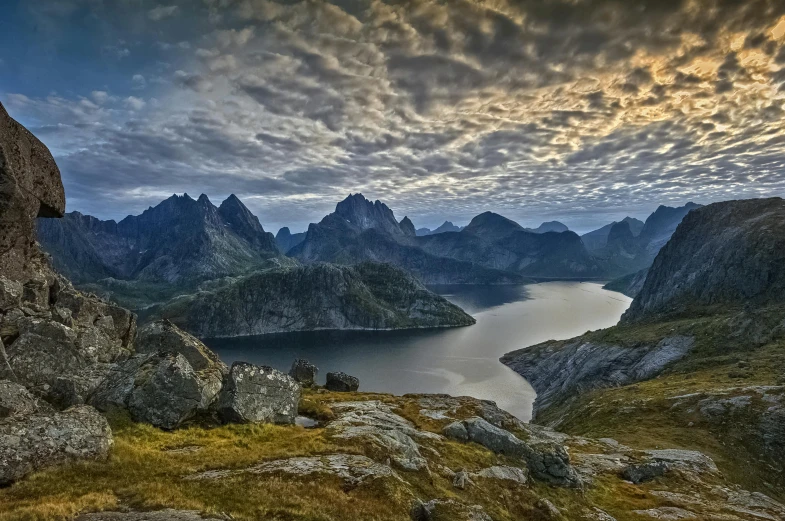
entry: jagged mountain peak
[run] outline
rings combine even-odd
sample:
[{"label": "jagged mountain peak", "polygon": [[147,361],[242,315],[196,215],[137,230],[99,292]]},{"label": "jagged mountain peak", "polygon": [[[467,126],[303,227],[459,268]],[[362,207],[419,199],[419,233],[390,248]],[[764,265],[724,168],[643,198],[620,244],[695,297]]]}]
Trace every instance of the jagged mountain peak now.
[{"label": "jagged mountain peak", "polygon": [[406,216],[400,221],[399,226],[401,230],[405,235],[412,236],[416,236],[416,231],[413,222]]},{"label": "jagged mountain peak", "polygon": [[378,200],[372,202],[365,198],[364,194],[358,193],[356,194],[351,194],[345,199],[336,205],[335,214],[353,225],[358,227],[363,230],[372,229],[376,229],[381,230],[391,235],[408,235],[408,231],[404,232],[402,228],[396,219],[392,210],[385,204]]}]

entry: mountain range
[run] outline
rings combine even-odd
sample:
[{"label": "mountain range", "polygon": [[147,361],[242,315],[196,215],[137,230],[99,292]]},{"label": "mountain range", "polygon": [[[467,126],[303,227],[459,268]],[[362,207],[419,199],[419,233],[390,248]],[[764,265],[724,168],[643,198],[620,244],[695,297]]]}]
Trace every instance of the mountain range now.
[{"label": "mountain range", "polygon": [[[52,256],[55,267],[83,288],[111,297],[137,310],[155,303],[160,304],[177,295],[196,291],[202,283],[228,277],[235,277],[270,268],[295,267],[302,263],[325,262],[348,265],[366,261],[386,262],[401,267],[426,284],[515,284],[538,278],[593,279],[626,276],[646,269],[686,213],[700,206],[691,203],[681,208],[660,207],[644,223],[628,217],[580,237],[558,221],[545,222],[536,229],[525,228],[515,222],[491,211],[478,215],[464,228],[448,222],[426,235],[418,235],[413,223],[406,217],[398,221],[390,208],[380,201],[371,202],[358,192],[337,203],[335,211],[309,227],[307,232],[292,234],[288,228],[280,228],[275,238],[234,194],[216,207],[204,194],[195,200],[186,194],[172,197],[136,216],[128,216],[119,222],[102,220],[73,211],[61,219],[39,219],[38,234],[42,247]],[[614,283],[625,291],[631,291],[623,280]]]},{"label": "mountain range", "polygon": [[261,265],[280,254],[273,235],[265,231],[259,221],[236,196],[232,195],[216,208],[204,194],[196,200],[185,194],[181,196],[175,195],[137,216],[129,216],[118,222],[101,220],[75,212],[68,213],[61,219],[39,219],[38,224],[39,243],[52,255],[55,268],[75,282],[92,282],[99,279],[108,278],[177,284],[196,282],[242,273]]}]

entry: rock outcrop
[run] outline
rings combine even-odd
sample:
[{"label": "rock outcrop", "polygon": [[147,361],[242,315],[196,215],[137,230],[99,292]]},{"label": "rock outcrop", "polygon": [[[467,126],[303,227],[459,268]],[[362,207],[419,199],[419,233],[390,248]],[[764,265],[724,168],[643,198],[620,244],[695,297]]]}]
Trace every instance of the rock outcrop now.
[{"label": "rock outcrop", "polygon": [[65,210],[65,196],[59,170],[49,150],[25,128],[9,116],[4,107],[0,103],[0,276],[17,281],[27,281],[39,272],[44,262],[36,245],[35,217],[61,217]]},{"label": "rock outcrop", "polygon": [[161,310],[161,314],[182,328],[202,338],[239,336],[302,330],[342,329],[392,329],[465,326],[473,324],[475,320],[458,307],[430,291],[415,279],[400,269],[385,264],[365,263],[354,266],[339,266],[319,263],[299,268],[271,270],[239,279],[226,286],[210,292],[206,291],[176,300]]},{"label": "rock outcrop", "polygon": [[474,417],[460,422],[456,422],[446,426],[444,432],[447,437],[464,442],[473,442],[483,446],[496,453],[505,455],[525,461],[532,476],[540,480],[557,485],[570,486],[580,486],[580,480],[575,470],[571,467],[569,457],[563,446],[557,443],[540,442],[535,445],[524,442],[510,432],[494,425],[482,418]]},{"label": "rock outcrop", "polygon": [[0,419],[0,486],[8,485],[34,471],[57,464],[87,459],[101,459],[106,457],[113,442],[111,430],[105,418],[90,406],[78,406],[59,413],[21,415]]},{"label": "rock outcrop", "polygon": [[653,345],[642,345],[635,347],[599,343],[579,338],[567,341],[550,341],[506,354],[500,361],[526,378],[537,392],[533,415],[554,405],[563,405],[583,393],[605,387],[616,387],[649,379],[657,375],[670,364],[686,356],[694,344],[693,337],[676,336],[668,337]]},{"label": "rock outcrop", "polygon": [[779,198],[732,201],[712,204],[692,211],[684,219],[670,240],[660,252],[649,271],[643,287],[623,317],[622,322],[633,322],[658,319],[725,308],[760,307],[765,305],[785,303],[785,201]]},{"label": "rock outcrop", "polygon": [[218,415],[225,423],[248,423],[267,422],[281,424],[294,424],[301,393],[301,386],[295,379],[270,367],[261,367],[241,362],[235,362],[232,366],[222,388],[217,404]]}]

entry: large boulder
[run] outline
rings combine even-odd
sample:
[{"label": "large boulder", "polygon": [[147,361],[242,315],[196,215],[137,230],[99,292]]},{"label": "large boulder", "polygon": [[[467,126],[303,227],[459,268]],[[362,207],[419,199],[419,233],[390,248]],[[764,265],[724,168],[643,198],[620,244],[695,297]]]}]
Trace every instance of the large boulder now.
[{"label": "large boulder", "polygon": [[293,424],[296,418],[301,392],[301,386],[295,379],[270,367],[258,366],[242,362],[234,362],[226,379],[218,400],[217,410],[221,420],[227,423],[254,423],[259,422],[285,424]]},{"label": "large boulder", "polygon": [[65,210],[65,195],[59,171],[51,154],[46,146],[21,125],[9,116],[4,107],[0,103],[0,275],[17,281],[26,280],[30,274],[40,268],[43,258],[35,243],[35,218],[40,217],[62,217]]},{"label": "large boulder", "polygon": [[73,461],[87,459],[102,459],[106,457],[113,442],[111,430],[105,418],[93,408],[88,406],[79,406],[60,412],[48,414],[36,414],[25,416],[13,416],[0,420],[0,486],[7,485],[34,471],[51,466]]},{"label": "large boulder", "polygon": [[289,375],[296,380],[303,386],[311,386],[315,385],[318,372],[318,368],[307,360],[303,359],[296,359],[290,368]]},{"label": "large boulder", "polygon": [[175,429],[201,412],[207,412],[220,391],[221,381],[211,377],[203,380],[182,354],[170,353],[138,354],[113,368],[92,396],[90,403],[103,411],[114,409],[126,409],[135,421],[149,423],[162,429]]},{"label": "large boulder", "polygon": [[359,386],[359,379],[355,377],[342,372],[331,372],[326,374],[326,389],[336,392],[354,392],[358,390]]}]

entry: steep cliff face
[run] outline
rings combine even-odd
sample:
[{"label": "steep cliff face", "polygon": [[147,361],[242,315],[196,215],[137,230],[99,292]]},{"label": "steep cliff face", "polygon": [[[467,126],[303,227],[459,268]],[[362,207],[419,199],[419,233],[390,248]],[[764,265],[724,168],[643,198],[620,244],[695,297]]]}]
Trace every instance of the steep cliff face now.
[{"label": "steep cliff face", "polygon": [[205,292],[175,300],[162,310],[161,315],[200,337],[226,337],[303,330],[336,329],[383,329],[461,326],[473,324],[475,320],[459,308],[429,291],[404,271],[386,264],[364,263],[353,266],[338,266],[318,263],[299,268],[267,271],[245,277],[213,292]]},{"label": "steep cliff face", "polygon": [[719,307],[755,307],[785,303],[785,202],[778,198],[716,203],[690,212],[684,219],[669,242],[660,252],[649,271],[643,287],[622,320],[628,322],[651,320]]},{"label": "steep cliff face", "polygon": [[[341,218],[363,230],[372,229],[372,228],[381,230],[388,234],[395,236],[415,236],[414,226],[402,225],[396,221],[392,210],[380,201],[371,202],[359,193],[349,196],[336,206],[335,214]],[[406,219],[410,225],[412,223]]]},{"label": "steep cliff face", "polygon": [[265,231],[255,216],[233,194],[217,209],[204,194],[195,200],[185,194],[181,196],[175,195],[137,216],[129,216],[118,223],[100,220],[74,212],[57,221],[40,220],[38,224],[40,241],[44,249],[51,254],[56,268],[76,282],[94,282],[106,277],[128,280],[180,284],[242,273],[279,254],[274,237]]}]

